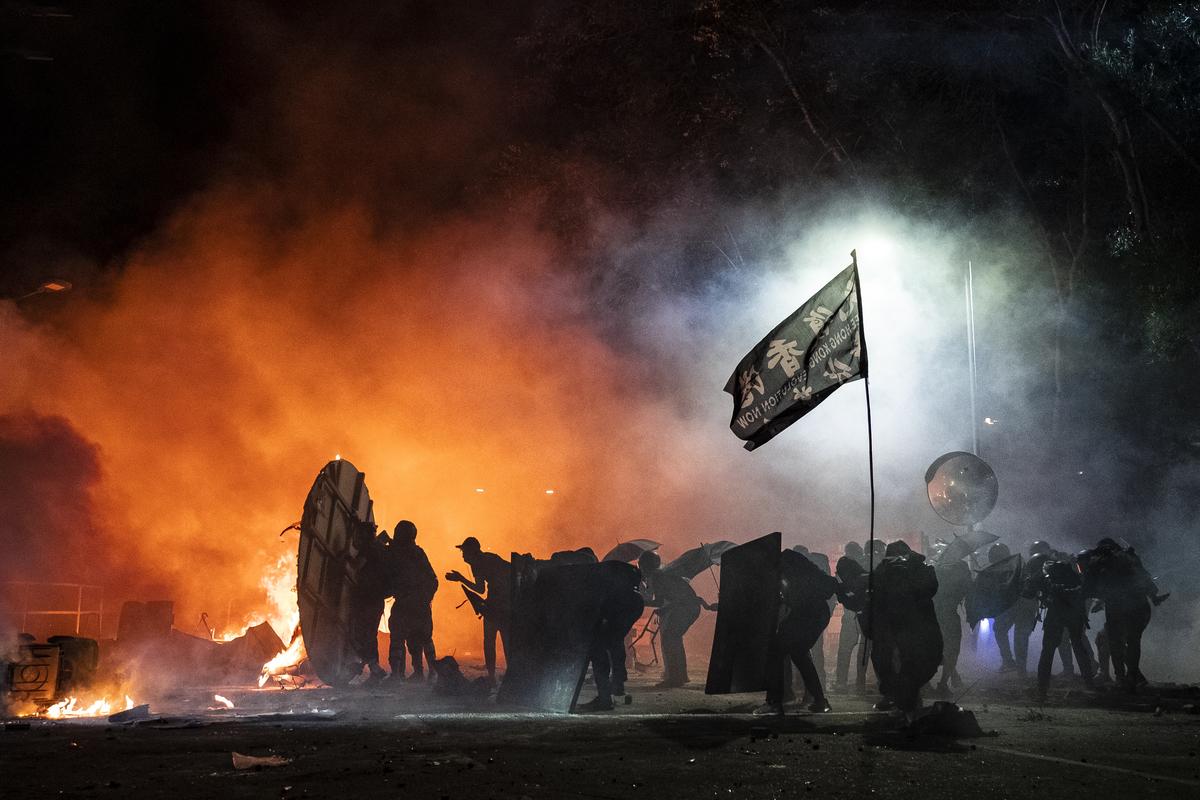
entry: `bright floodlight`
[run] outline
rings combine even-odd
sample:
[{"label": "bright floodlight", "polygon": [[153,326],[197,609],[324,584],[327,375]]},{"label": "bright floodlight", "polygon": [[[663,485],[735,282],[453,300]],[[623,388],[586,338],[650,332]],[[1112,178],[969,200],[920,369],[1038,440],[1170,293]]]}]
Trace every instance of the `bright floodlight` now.
[{"label": "bright floodlight", "polygon": [[545,489],[545,494],[550,495],[556,494],[554,489],[547,489],[546,491]]}]

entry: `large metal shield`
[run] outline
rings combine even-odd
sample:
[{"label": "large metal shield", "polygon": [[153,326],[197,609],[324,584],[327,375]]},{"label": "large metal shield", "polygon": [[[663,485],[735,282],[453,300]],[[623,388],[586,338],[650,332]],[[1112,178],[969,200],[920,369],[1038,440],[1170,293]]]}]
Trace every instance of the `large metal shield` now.
[{"label": "large metal shield", "polygon": [[968,622],[972,628],[982,619],[995,617],[1011,608],[1019,598],[1022,573],[1022,556],[1017,554],[996,562],[978,573],[964,601]]},{"label": "large metal shield", "polygon": [[512,556],[513,578],[513,605],[506,654],[507,668],[498,695],[499,702],[557,713],[570,713],[579,694],[610,581],[602,564],[575,564],[553,565],[515,552]]},{"label": "large metal shield", "polygon": [[375,533],[372,502],[365,484],[365,476],[348,461],[340,459],[327,463],[314,481],[304,505],[299,545],[297,590],[301,630],[309,659],[317,675],[328,685],[341,685],[360,673],[363,663],[355,648],[356,620],[361,620],[364,610],[366,557]]},{"label": "large metal shield", "polygon": [[998,497],[998,483],[995,473],[989,465],[977,456],[964,452],[951,452],[941,456],[933,462],[927,470],[925,477],[929,502],[937,514],[952,525],[971,525],[982,521],[993,509]]},{"label": "large metal shield", "polygon": [[768,688],[768,649],[778,622],[779,605],[781,534],[776,532],[723,552],[722,558],[717,620],[705,690],[708,695],[758,691]]}]

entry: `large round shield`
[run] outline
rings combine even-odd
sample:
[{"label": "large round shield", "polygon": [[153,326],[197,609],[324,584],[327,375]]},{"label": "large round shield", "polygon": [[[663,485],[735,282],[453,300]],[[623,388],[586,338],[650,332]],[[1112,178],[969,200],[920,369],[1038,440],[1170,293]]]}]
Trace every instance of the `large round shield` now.
[{"label": "large round shield", "polygon": [[936,513],[952,525],[971,525],[982,521],[993,509],[998,497],[998,483],[995,473],[989,465],[977,456],[966,452],[952,452],[941,456],[930,465],[925,476],[929,501]]},{"label": "large round shield", "polygon": [[[309,660],[320,679],[332,686],[343,684],[361,672],[365,630],[372,603],[367,567],[375,533],[372,503],[362,473],[346,460],[339,459],[327,463],[315,479],[305,502],[300,530],[297,591],[301,630]],[[374,647],[374,633],[379,620],[377,615],[370,623],[370,645]]]}]

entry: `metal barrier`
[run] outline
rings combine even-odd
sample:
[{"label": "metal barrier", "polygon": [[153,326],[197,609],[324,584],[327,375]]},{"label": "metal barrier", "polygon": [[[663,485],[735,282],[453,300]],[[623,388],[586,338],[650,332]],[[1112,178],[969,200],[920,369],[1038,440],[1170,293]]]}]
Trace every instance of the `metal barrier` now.
[{"label": "metal barrier", "polygon": [[[50,632],[29,630],[31,621],[44,618],[46,627],[54,627],[53,633],[63,633],[61,626],[51,624],[65,618],[70,627],[70,618],[74,617],[73,634],[79,635],[89,634],[98,638],[102,636],[104,625],[104,587],[97,585],[72,583],[11,581],[0,583],[0,600],[8,598],[9,609],[0,608],[0,612],[19,624],[19,631],[45,636]],[[84,621],[94,617],[96,621],[94,632]],[[73,598],[73,607],[62,607],[61,603],[64,599],[69,604]],[[45,599],[57,595],[60,605],[51,605],[56,601]]]}]

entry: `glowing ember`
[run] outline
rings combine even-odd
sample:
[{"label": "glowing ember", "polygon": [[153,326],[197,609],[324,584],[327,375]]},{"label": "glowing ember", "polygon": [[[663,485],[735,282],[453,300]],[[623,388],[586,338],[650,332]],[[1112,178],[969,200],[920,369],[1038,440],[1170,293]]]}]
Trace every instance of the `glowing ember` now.
[{"label": "glowing ember", "polygon": [[89,703],[73,696],[50,706],[42,715],[50,719],[79,718],[108,716],[116,711],[132,709],[135,704],[131,697],[125,695],[123,709],[120,705],[120,701],[111,701],[107,698],[99,699]]},{"label": "glowing ember", "polygon": [[217,694],[214,695],[214,700],[222,705],[228,709],[235,709],[235,704],[224,696]]}]

